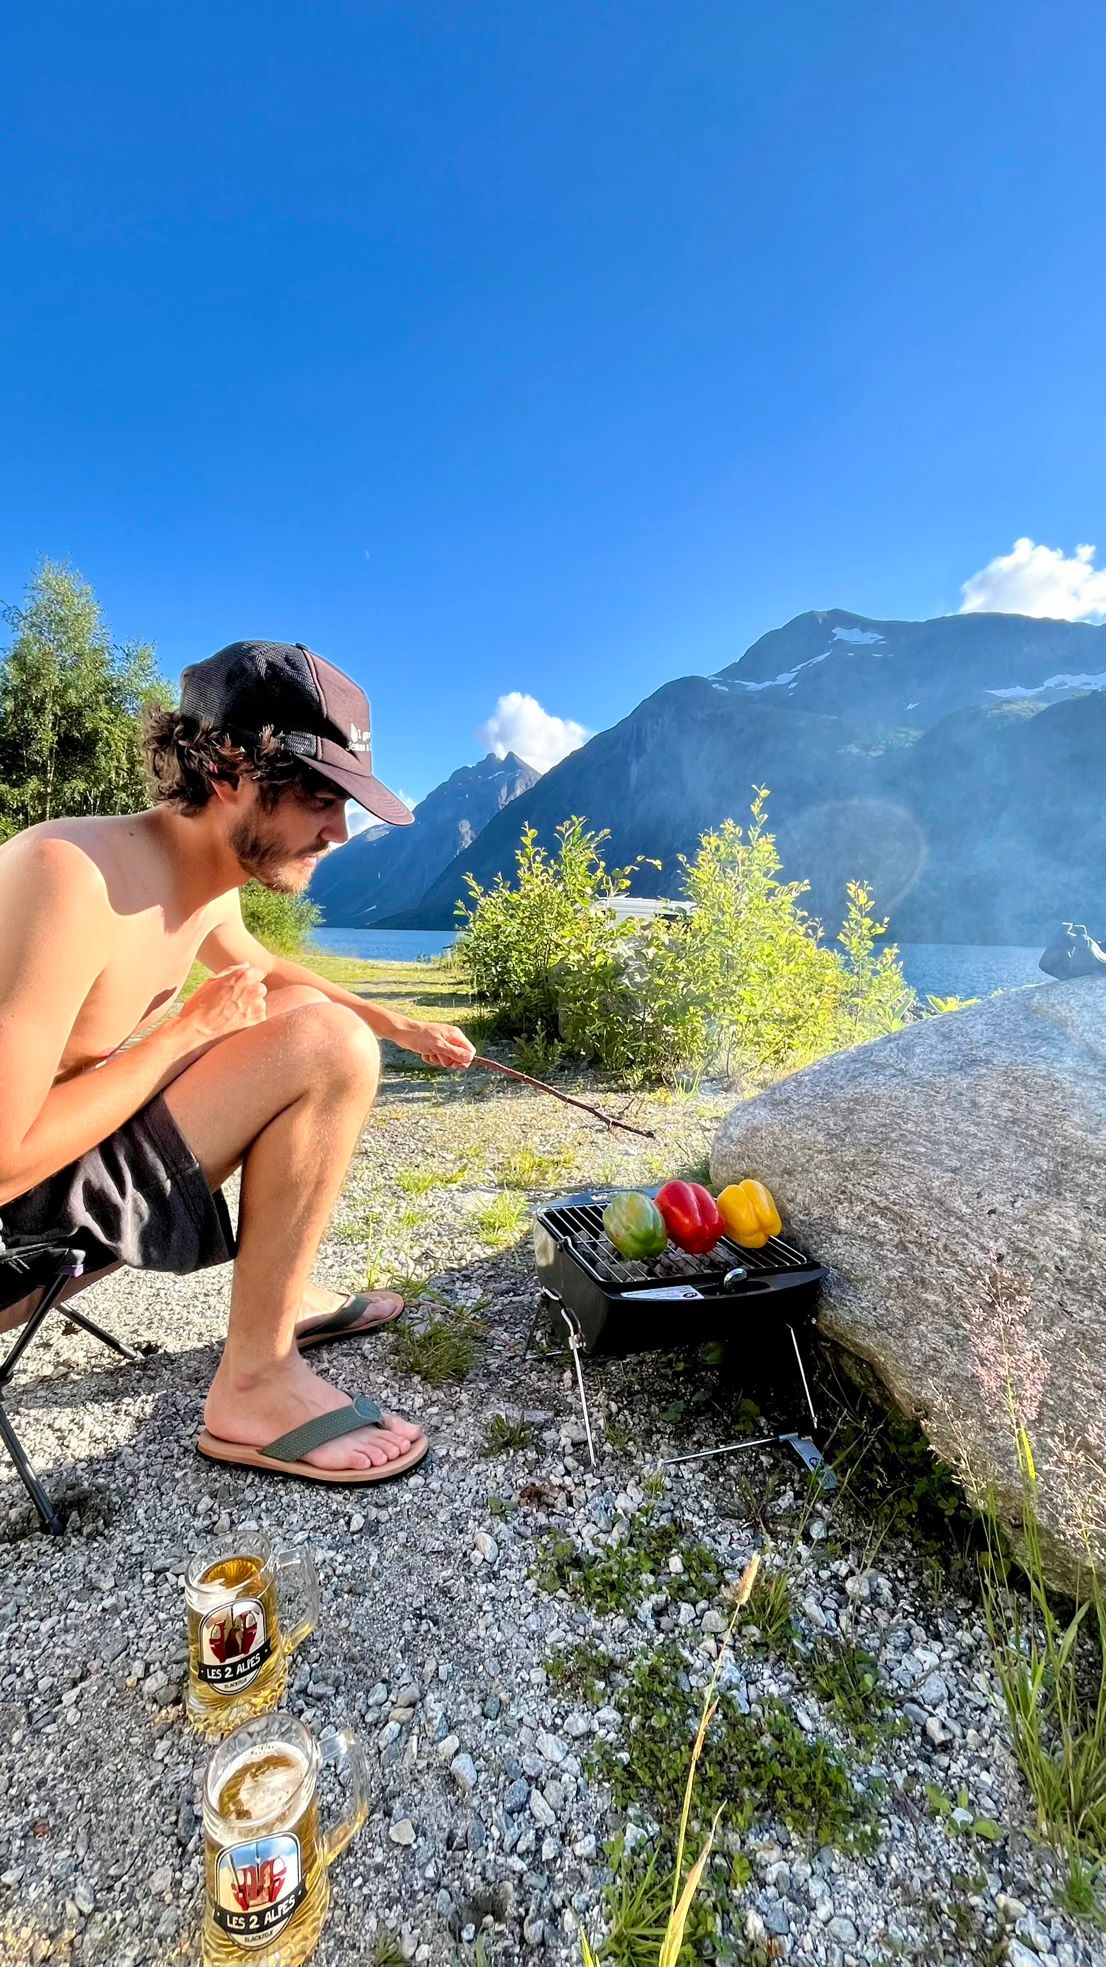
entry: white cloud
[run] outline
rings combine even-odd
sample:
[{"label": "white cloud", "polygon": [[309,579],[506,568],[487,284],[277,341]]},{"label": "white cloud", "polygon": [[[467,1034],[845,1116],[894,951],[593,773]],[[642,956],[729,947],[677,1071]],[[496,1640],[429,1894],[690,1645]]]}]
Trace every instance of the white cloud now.
[{"label": "white cloud", "polygon": [[1066,620],[1106,619],[1106,570],[1094,567],[1095,546],[1078,544],[1073,556],[1066,556],[1062,549],[1050,548],[1023,536],[1017,539],[1010,554],[997,556],[963,583],[960,613],[992,611]]},{"label": "white cloud", "polygon": [[548,713],[533,696],[519,691],[512,691],[499,697],[490,717],[477,733],[480,744],[500,758],[511,750],[542,774],[588,740],[591,734],[583,724]]},{"label": "white cloud", "polygon": [[[346,820],[348,832],[351,838],[371,828],[383,824],[377,818],[356,804],[351,797],[346,807]],[[397,795],[412,811],[418,801],[403,791],[397,789]]]}]

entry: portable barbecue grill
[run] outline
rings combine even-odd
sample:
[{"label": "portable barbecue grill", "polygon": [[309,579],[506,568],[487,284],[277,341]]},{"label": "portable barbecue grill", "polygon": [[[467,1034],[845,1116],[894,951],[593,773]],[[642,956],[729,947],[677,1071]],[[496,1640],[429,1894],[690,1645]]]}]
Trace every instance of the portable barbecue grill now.
[{"label": "portable barbecue grill", "polygon": [[[617,1190],[584,1191],[547,1204],[534,1219],[534,1249],[542,1297],[530,1339],[544,1315],[548,1330],[572,1355],[591,1462],[596,1460],[582,1362],[585,1357],[623,1357],[636,1352],[696,1345],[712,1339],[740,1338],[744,1357],[756,1372],[789,1370],[799,1383],[813,1428],[817,1423],[798,1335],[811,1329],[824,1270],[791,1236],[778,1235],[757,1250],[744,1249],[725,1236],[707,1255],[692,1255],[670,1244],[660,1256],[646,1260],[627,1259],[614,1247],[602,1227],[603,1210]],[[672,1458],[682,1462],[777,1442],[788,1444],[828,1487],[833,1480],[810,1436],[798,1431]]]}]

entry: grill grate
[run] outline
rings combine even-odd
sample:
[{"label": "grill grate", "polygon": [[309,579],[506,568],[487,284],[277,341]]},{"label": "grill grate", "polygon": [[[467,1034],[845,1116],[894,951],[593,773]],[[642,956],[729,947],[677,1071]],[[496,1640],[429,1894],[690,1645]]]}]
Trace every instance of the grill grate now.
[{"label": "grill grate", "polygon": [[724,1236],[711,1252],[694,1256],[671,1244],[660,1256],[647,1260],[626,1259],[613,1245],[602,1228],[602,1206],[589,1204],[550,1205],[542,1213],[542,1220],[552,1234],[580,1260],[600,1283],[617,1286],[692,1281],[703,1287],[720,1287],[725,1274],[736,1265],[743,1265],[751,1275],[810,1270],[810,1257],[782,1237],[774,1237],[761,1249],[748,1251]]}]

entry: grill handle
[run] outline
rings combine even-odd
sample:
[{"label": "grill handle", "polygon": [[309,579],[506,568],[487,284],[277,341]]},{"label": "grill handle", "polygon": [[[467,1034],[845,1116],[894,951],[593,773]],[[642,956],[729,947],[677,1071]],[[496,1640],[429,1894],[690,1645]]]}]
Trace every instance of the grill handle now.
[{"label": "grill handle", "polygon": [[620,1299],[630,1299],[656,1289],[659,1282],[684,1283],[698,1286],[703,1301],[708,1304],[713,1297],[722,1295],[736,1299],[756,1295],[785,1292],[799,1286],[817,1284],[825,1275],[824,1267],[816,1266],[809,1268],[769,1274],[753,1274],[727,1292],[712,1292],[710,1288],[712,1280],[690,1274],[685,1278],[674,1278],[667,1280],[645,1279],[623,1286],[618,1295]]},{"label": "grill handle", "polygon": [[754,1293],[759,1294],[784,1291],[798,1285],[816,1283],[825,1276],[824,1267],[816,1266],[806,1269],[772,1273],[767,1275],[759,1274],[752,1275],[734,1288],[734,1295],[746,1296]]}]

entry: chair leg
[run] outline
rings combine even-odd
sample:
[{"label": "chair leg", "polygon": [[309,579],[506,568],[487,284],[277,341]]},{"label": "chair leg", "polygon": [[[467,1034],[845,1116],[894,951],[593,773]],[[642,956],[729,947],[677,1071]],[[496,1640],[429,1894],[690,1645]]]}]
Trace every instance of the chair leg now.
[{"label": "chair leg", "polygon": [[18,1474],[33,1502],[43,1526],[52,1535],[60,1538],[64,1533],[64,1527],[51,1501],[26,1455],[2,1403],[0,1401],[0,1434]]},{"label": "chair leg", "polygon": [[6,1383],[22,1355],[37,1333],[46,1317],[55,1304],[60,1293],[71,1273],[67,1271],[57,1276],[45,1290],[39,1303],[18,1330],[17,1335],[4,1358],[0,1362],[0,1388]]},{"label": "chair leg", "polygon": [[142,1362],[143,1355],[120,1340],[85,1314],[77,1311],[66,1300],[57,1307],[62,1317],[82,1329],[91,1336],[96,1338],[123,1358],[133,1363]]}]

